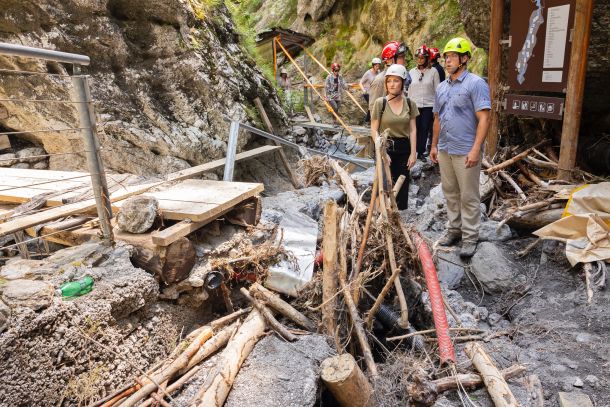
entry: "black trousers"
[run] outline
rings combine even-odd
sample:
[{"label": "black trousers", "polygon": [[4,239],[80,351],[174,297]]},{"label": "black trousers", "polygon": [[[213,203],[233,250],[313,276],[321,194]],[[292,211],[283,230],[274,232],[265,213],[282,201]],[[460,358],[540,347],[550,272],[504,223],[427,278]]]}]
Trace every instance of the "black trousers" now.
[{"label": "black trousers", "polygon": [[417,133],[417,137],[416,150],[418,154],[422,154],[426,152],[427,146],[432,141],[429,138],[432,132],[433,120],[434,120],[433,111],[433,107],[424,107],[418,109],[420,114],[416,119]]},{"label": "black trousers", "polygon": [[391,160],[390,168],[392,179],[392,185],[394,185],[399,177],[404,174],[405,180],[401,188],[396,197],[397,205],[399,210],[403,210],[408,208],[409,187],[410,182],[409,171],[407,167],[410,151],[410,143],[409,139],[400,138],[388,140],[388,147],[387,152]]},{"label": "black trousers", "polygon": [[365,93],[364,92],[363,97],[366,103],[367,112],[365,118],[365,123],[369,123],[371,120],[371,116],[369,108],[368,110],[369,102],[369,94]]}]

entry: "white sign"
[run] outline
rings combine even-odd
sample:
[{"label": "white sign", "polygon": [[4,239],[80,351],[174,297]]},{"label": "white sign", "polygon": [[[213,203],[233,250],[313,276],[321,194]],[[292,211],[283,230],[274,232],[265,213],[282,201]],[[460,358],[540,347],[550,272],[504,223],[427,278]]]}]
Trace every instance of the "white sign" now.
[{"label": "white sign", "polygon": [[568,25],[570,5],[565,5],[548,8],[546,24],[546,33],[543,68],[563,68],[568,29]]},{"label": "white sign", "polygon": [[543,71],[542,76],[542,82],[548,82],[561,83],[562,81],[562,77],[563,71]]}]

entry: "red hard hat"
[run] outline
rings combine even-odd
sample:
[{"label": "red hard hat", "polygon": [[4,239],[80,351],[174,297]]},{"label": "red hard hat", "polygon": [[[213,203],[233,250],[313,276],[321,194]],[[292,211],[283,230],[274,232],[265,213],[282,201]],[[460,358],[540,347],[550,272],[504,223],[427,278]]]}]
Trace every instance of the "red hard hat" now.
[{"label": "red hard hat", "polygon": [[432,47],[430,48],[428,48],[430,56],[430,59],[433,60],[438,59],[440,56],[440,52],[438,48]]},{"label": "red hard hat", "polygon": [[340,64],[335,62],[331,64],[331,70],[340,70],[341,66]]},{"label": "red hard hat", "polygon": [[425,57],[429,57],[430,55],[429,48],[424,44],[416,50],[415,54],[416,56],[420,56],[421,55]]},{"label": "red hard hat", "polygon": [[406,45],[397,41],[391,41],[384,45],[381,56],[384,61],[391,59],[398,55],[406,53]]}]

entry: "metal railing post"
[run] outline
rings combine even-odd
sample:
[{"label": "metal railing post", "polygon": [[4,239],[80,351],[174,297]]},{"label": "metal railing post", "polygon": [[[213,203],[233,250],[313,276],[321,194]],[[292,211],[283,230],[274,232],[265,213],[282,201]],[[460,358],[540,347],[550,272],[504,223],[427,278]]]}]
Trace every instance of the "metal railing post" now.
[{"label": "metal railing post", "polygon": [[237,145],[240,123],[236,121],[231,121],[229,138],[227,148],[225,163],[223,181],[232,181],[233,177]]},{"label": "metal railing post", "polygon": [[97,213],[100,220],[100,224],[104,239],[108,241],[113,241],[112,227],[110,221],[112,217],[112,211],[103,164],[99,152],[99,143],[95,131],[95,117],[93,109],[87,77],[81,74],[80,67],[75,65],[72,80],[75,92],[75,99],[79,117],[81,132],[85,146],[88,168],[90,173],[92,186],[96,203]]}]

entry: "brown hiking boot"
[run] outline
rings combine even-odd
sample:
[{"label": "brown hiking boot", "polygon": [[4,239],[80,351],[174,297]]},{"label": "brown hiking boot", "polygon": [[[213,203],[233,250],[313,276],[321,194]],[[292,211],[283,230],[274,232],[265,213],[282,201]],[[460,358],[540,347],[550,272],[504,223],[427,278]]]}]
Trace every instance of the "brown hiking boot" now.
[{"label": "brown hiking boot", "polygon": [[469,258],[473,256],[475,254],[477,246],[477,242],[475,241],[463,241],[461,249],[459,255],[463,258]]},{"label": "brown hiking boot", "polygon": [[438,240],[438,245],[443,246],[453,246],[457,244],[457,243],[461,241],[461,233],[459,232],[447,231],[445,235]]}]

